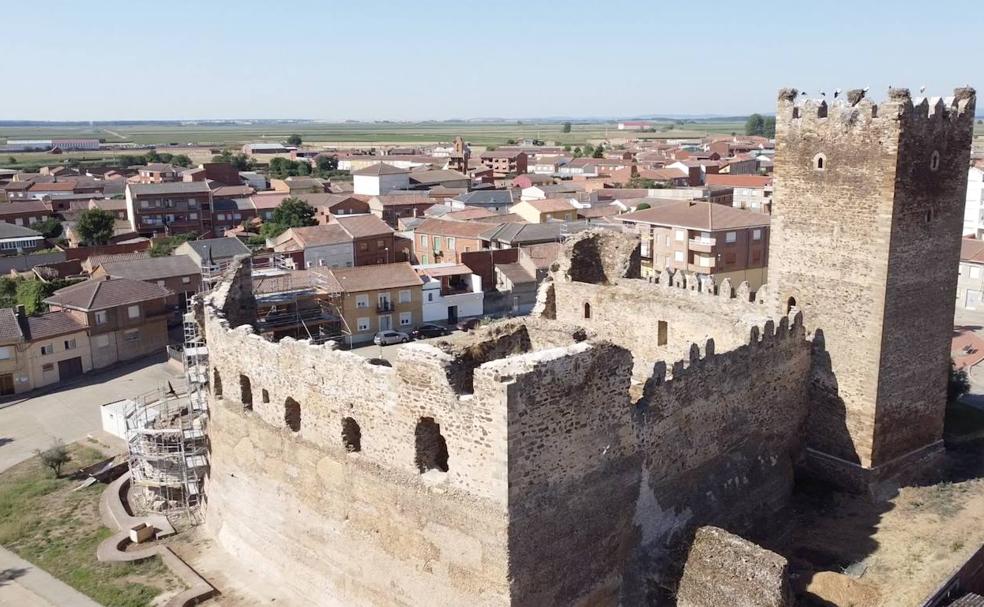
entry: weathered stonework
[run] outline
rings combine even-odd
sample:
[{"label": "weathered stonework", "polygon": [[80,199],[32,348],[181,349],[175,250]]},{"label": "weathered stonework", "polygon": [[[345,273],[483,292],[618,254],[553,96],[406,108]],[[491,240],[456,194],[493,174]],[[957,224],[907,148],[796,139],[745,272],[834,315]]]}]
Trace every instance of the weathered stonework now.
[{"label": "weathered stonework", "polygon": [[[706,280],[683,273],[640,279],[636,236],[601,230],[574,234],[541,287],[532,318],[502,321],[440,341],[402,346],[393,367],[376,365],[352,353],[289,339],[274,344],[252,333],[250,268],[236,263],[202,308],[212,370],[211,475],[207,484],[207,523],[234,557],[282,588],[288,603],[327,605],[631,606],[652,604],[676,590],[695,528],[709,524],[737,533],[757,528],[789,500],[795,467],[810,453],[814,470],[861,489],[874,471],[894,474],[932,454],[942,418],[942,395],[960,223],[954,188],[914,167],[930,143],[940,149],[931,173],[953,176],[965,150],[966,115],[973,115],[973,93],[962,92],[927,117],[899,93],[876,109],[861,97],[851,106],[792,108],[795,92],[780,99],[776,209],[769,283],[752,293],[748,285]],[[746,604],[782,605],[785,571],[768,560],[747,565]],[[713,604],[714,591],[701,594],[685,584],[680,604]],[[735,559],[753,549],[734,538],[713,537]],[[690,551],[706,573],[714,549],[700,544]],[[909,293],[918,307],[906,309]]]}]

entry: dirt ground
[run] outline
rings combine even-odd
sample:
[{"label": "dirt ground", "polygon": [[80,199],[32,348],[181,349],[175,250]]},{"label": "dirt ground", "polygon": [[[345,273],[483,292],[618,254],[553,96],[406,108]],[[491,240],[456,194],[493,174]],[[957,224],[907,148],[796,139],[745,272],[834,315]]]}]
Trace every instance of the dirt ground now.
[{"label": "dirt ground", "polygon": [[800,484],[792,508],[777,522],[775,535],[764,543],[789,559],[800,601],[806,606],[869,607],[909,607],[920,604],[969,558],[984,542],[984,440],[949,446],[942,482],[899,488],[883,499],[833,492],[821,485]]}]

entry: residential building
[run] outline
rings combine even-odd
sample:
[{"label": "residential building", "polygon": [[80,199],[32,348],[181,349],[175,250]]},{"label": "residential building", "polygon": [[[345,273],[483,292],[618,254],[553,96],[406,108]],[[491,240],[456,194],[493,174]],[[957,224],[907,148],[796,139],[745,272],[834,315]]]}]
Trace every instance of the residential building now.
[{"label": "residential building", "polygon": [[328,182],[319,178],[296,176],[292,176],[285,179],[270,179],[271,188],[276,192],[290,196],[313,193],[320,193],[328,191]]},{"label": "residential building", "polygon": [[316,194],[303,194],[296,196],[316,209],[319,223],[329,223],[332,217],[337,215],[366,214],[370,213],[368,197],[349,194],[320,193]]},{"label": "residential building", "polygon": [[19,315],[13,308],[0,308],[0,396],[9,396],[29,391],[32,387],[29,360],[26,350],[24,332],[26,328],[23,319],[23,308]]},{"label": "residential building", "polygon": [[290,228],[270,241],[273,251],[284,255],[290,260],[289,265],[294,268],[310,268],[314,266],[327,267],[350,267],[354,266],[353,239],[343,227],[337,224],[331,224]]},{"label": "residential building", "polygon": [[242,153],[250,156],[257,155],[286,154],[290,150],[282,144],[278,143],[271,143],[262,142],[258,143],[250,143],[242,146]]},{"label": "residential building", "polygon": [[409,331],[422,322],[422,280],[407,262],[347,268],[312,268],[308,271],[319,275],[321,288],[334,297],[339,311],[350,334],[350,343],[363,343],[371,341],[376,332],[387,330]]},{"label": "residential building", "polygon": [[416,267],[422,281],[422,321],[427,322],[444,322],[452,324],[464,319],[479,317],[484,314],[484,297],[481,277],[477,275],[465,264],[450,264],[424,265]]},{"label": "residential building", "polygon": [[510,150],[496,150],[482,153],[480,157],[485,167],[492,170],[494,177],[499,178],[511,177],[528,172],[528,157],[526,153],[522,151]]},{"label": "residential building", "polygon": [[726,278],[736,285],[746,280],[752,290],[756,290],[766,281],[770,217],[764,214],[707,202],[691,201],[654,201],[651,208],[620,215],[615,218],[627,228],[640,233],[642,268],[643,274],[647,276],[658,274],[665,268],[712,276],[718,283]]},{"label": "residential building", "polygon": [[550,221],[574,221],[577,217],[577,209],[568,199],[560,198],[547,198],[549,199],[521,201],[509,208],[510,212],[520,216],[529,223],[546,223]]},{"label": "residential building", "polygon": [[534,185],[522,189],[520,193],[520,200],[541,200],[551,198],[572,198],[584,192],[585,190],[581,182],[567,181],[555,184],[546,184]]},{"label": "residential building", "polygon": [[538,286],[536,275],[519,262],[505,264],[496,264],[495,269],[495,289],[498,295],[493,305],[491,298],[486,298],[487,313],[516,315],[527,314],[534,306],[536,301]]},{"label": "residential building", "polygon": [[451,207],[457,209],[463,209],[467,207],[482,208],[497,213],[507,213],[509,208],[515,203],[513,191],[508,189],[481,189],[457,195],[448,201]]},{"label": "residential building", "polygon": [[49,204],[41,201],[27,200],[19,200],[5,203],[0,203],[0,222],[27,227],[34,224],[52,218],[52,213],[51,208]]},{"label": "residential building", "polygon": [[570,221],[566,222],[532,223],[508,223],[490,226],[481,236],[487,242],[489,247],[495,249],[508,249],[518,247],[524,247],[539,244],[560,242],[568,235],[587,229],[610,227],[605,224],[597,224],[584,221]]},{"label": "residential building", "polygon": [[93,368],[102,368],[118,362],[138,358],[163,351],[168,342],[167,323],[169,311],[165,301],[171,292],[156,284],[130,279],[108,279],[104,280],[88,280],[59,290],[44,301],[52,311],[63,311],[71,315],[85,328],[89,341]]},{"label": "residential building", "polygon": [[112,213],[117,220],[128,220],[127,201],[124,199],[107,199],[90,199],[87,205],[88,209],[98,209]]},{"label": "residential building", "polygon": [[179,169],[169,164],[163,163],[150,163],[146,165],[138,167],[137,175],[133,180],[137,183],[146,184],[155,184],[178,181],[179,179]]},{"label": "residential building", "polygon": [[212,230],[212,194],[208,184],[201,182],[162,182],[164,183],[128,184],[125,193],[128,217],[131,229],[141,235],[194,233],[200,235],[210,234]]},{"label": "residential building", "polygon": [[704,183],[710,188],[732,187],[732,205],[736,208],[748,209],[767,213],[771,212],[771,205],[773,189],[773,177],[748,174],[708,174]]},{"label": "residential building", "polygon": [[257,212],[249,197],[239,198],[214,198],[212,205],[212,230],[214,234],[223,233],[257,217]]},{"label": "residential building", "polygon": [[407,193],[405,194],[393,194],[374,196],[369,199],[370,212],[375,215],[394,228],[398,227],[400,218],[421,217],[427,209],[435,204],[435,200],[422,193]]},{"label": "residential building", "polygon": [[269,186],[268,181],[266,176],[255,171],[242,171],[238,173],[244,183],[257,191],[266,190]]},{"label": "residential building", "polygon": [[265,193],[257,193],[250,197],[250,201],[258,217],[263,221],[271,221],[276,208],[287,198],[286,194],[279,192],[267,192]]},{"label": "residential building", "polygon": [[186,308],[188,299],[199,291],[201,283],[201,269],[188,255],[171,255],[160,257],[147,257],[104,261],[90,273],[93,279],[108,278],[116,279],[123,278],[153,283],[168,290],[167,305]]},{"label": "residential building", "polygon": [[38,316],[26,317],[22,322],[26,321],[28,332],[24,335],[31,390],[74,379],[93,369],[92,353],[88,334],[85,326],[76,316],[64,311],[54,311]]},{"label": "residential building", "polygon": [[409,261],[412,253],[411,245],[403,239],[397,239],[392,228],[376,216],[371,215],[341,215],[333,217],[333,222],[341,226],[351,239],[353,251],[354,266],[382,264]]},{"label": "residential building", "polygon": [[252,252],[243,242],[236,238],[213,238],[211,239],[200,239],[186,242],[176,247],[173,252],[173,256],[188,256],[200,269],[209,265],[220,266],[228,264],[235,256],[248,255]]},{"label": "residential building", "polygon": [[42,234],[29,228],[4,222],[0,222],[0,256],[13,255],[19,255],[31,252],[45,246],[45,240]]},{"label": "residential building", "polygon": [[964,237],[961,241],[961,247],[956,302],[957,307],[971,310],[984,309],[984,256],[984,241]]},{"label": "residential building", "polygon": [[973,166],[969,169],[963,229],[963,234],[981,238],[984,234],[984,169],[977,166]]},{"label": "residential building", "polygon": [[463,221],[427,218],[413,230],[414,244],[414,252],[418,261],[423,265],[445,263],[462,263],[461,253],[472,251],[479,251],[486,248],[481,235],[490,230],[490,224],[481,222]]},{"label": "residential building", "polygon": [[466,189],[471,186],[471,178],[467,175],[455,170],[441,169],[436,169],[432,170],[423,170],[411,171],[409,174],[409,187],[413,189],[430,189],[440,187]]},{"label": "residential building", "polygon": [[352,172],[353,180],[353,190],[354,194],[375,196],[386,194],[394,190],[405,190],[410,188],[410,173],[407,169],[399,168],[387,163],[380,162]]}]

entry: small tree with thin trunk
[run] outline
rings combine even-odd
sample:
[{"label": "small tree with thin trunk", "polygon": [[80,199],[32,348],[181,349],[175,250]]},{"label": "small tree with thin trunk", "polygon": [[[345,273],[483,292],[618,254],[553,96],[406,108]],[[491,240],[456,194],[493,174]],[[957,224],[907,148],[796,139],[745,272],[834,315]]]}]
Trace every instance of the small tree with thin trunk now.
[{"label": "small tree with thin trunk", "polygon": [[72,459],[66,446],[59,440],[55,440],[49,448],[43,451],[38,450],[37,453],[43,465],[52,470],[56,477],[60,477],[62,467]]}]

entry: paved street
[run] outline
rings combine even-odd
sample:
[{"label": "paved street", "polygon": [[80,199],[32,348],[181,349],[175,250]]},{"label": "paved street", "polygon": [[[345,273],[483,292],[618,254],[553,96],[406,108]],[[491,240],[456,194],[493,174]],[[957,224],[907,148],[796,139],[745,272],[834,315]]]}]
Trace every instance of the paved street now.
[{"label": "paved street", "polygon": [[[145,360],[107,372],[83,377],[79,382],[59,390],[10,403],[0,403],[0,464],[0,472],[32,456],[35,450],[47,447],[56,437],[69,444],[92,435],[103,443],[121,450],[125,447],[121,441],[101,430],[100,405],[150,391],[170,380],[176,379],[176,372],[165,363]],[[0,546],[0,607],[98,607],[98,604]]]}]

